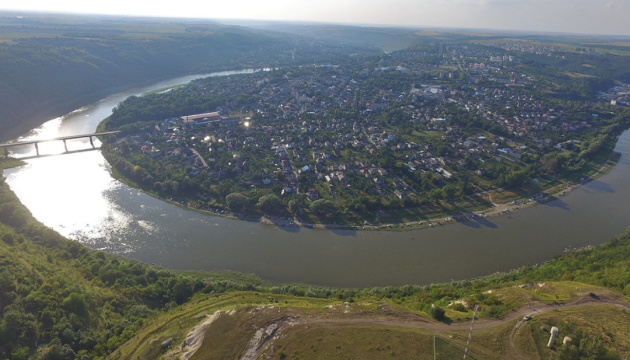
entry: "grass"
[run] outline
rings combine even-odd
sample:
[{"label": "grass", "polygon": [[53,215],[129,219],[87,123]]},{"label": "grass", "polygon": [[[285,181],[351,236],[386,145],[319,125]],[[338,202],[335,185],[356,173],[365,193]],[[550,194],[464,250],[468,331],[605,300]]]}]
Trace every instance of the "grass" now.
[{"label": "grass", "polygon": [[281,305],[285,307],[291,307],[314,310],[324,309],[325,306],[335,302],[327,299],[319,299],[279,295],[263,294],[255,292],[234,292],[218,296],[199,296],[184,305],[169,312],[157,315],[145,321],[145,327],[130,340],[118,349],[110,358],[121,359],[152,358],[161,353],[161,343],[168,339],[173,339],[173,344],[181,344],[190,330],[203,321],[206,315],[210,315],[220,310],[227,311],[237,308],[263,305]]},{"label": "grass", "polygon": [[527,294],[533,299],[545,303],[561,303],[571,301],[577,299],[577,295],[576,292],[582,293],[587,292],[597,292],[601,291],[601,288],[595,286],[574,282],[546,282],[542,283],[538,283],[526,290]]},{"label": "grass", "polygon": [[0,156],[0,170],[3,169],[7,169],[24,165],[26,164],[24,161],[17,159],[9,157]]},{"label": "grass", "polygon": [[[513,328],[516,321],[512,321],[501,325],[493,329],[487,330],[473,330],[472,339],[470,345],[470,350],[478,354],[485,359],[504,359],[513,358],[511,355],[509,341],[509,335]],[[464,335],[467,337],[467,333]]]},{"label": "grass", "polygon": [[581,178],[587,177],[596,178],[605,174],[612,170],[620,159],[620,154],[613,151],[610,155],[606,154],[599,154],[591,161],[587,163],[582,171],[566,174],[562,176],[564,180],[576,183],[580,181]]},{"label": "grass", "polygon": [[445,132],[443,131],[421,130],[423,131],[414,130],[411,135],[415,137],[420,137],[421,139],[426,140],[429,142],[431,142],[427,140],[438,140],[442,138],[445,134]]},{"label": "grass", "polygon": [[551,180],[538,179],[541,180],[537,183],[532,182],[521,188],[510,188],[512,189],[503,188],[492,191],[492,199],[494,203],[505,203],[519,199],[528,199],[537,194],[544,189],[544,191],[550,194],[554,194],[564,188],[564,185]]},{"label": "grass", "polygon": [[[178,348],[191,329],[219,310],[225,311],[208,329],[202,346],[191,359],[222,358],[235,358],[243,356],[245,350],[251,347],[250,340],[257,330],[274,323],[280,324],[287,319],[294,319],[293,325],[282,327],[264,347],[258,357],[278,359],[338,359],[433,358],[434,334],[436,354],[441,359],[461,358],[468,336],[468,330],[437,332],[405,325],[412,321],[418,323],[433,322],[427,314],[419,310],[422,300],[416,295],[395,299],[366,295],[354,297],[353,303],[345,303],[341,300],[312,298],[247,291],[238,291],[216,296],[198,296],[188,303],[167,313],[156,315],[146,321],[143,330],[110,357],[115,359],[156,358],[170,359],[169,350],[160,346],[163,341],[173,339],[171,349]],[[569,323],[602,335],[607,347],[625,356],[630,355],[630,340],[625,336],[630,330],[630,312],[613,306],[594,304],[577,308],[559,308],[534,315],[534,320],[525,323],[516,331],[515,326],[520,317],[499,325],[485,328],[480,324],[473,332],[468,359],[497,359],[512,358],[515,351],[510,343],[511,335],[518,351],[526,359],[537,359],[546,348],[546,339],[539,327]],[[568,303],[591,291],[607,297],[619,296],[606,289],[575,282],[546,282],[533,284],[511,283],[491,290],[477,289],[477,293],[487,293],[502,303],[508,312],[525,307],[531,302],[548,303]],[[457,311],[445,306],[448,323],[467,324],[472,316],[472,311]],[[477,314],[483,321],[485,312],[481,311]]]},{"label": "grass", "polygon": [[363,326],[340,326],[334,327],[323,325],[311,327],[300,327],[279,339],[260,357],[269,356],[279,358],[302,359],[426,359],[433,359],[433,335],[425,331],[414,329],[407,329],[387,327]]},{"label": "grass", "polygon": [[[560,345],[563,338],[570,334],[565,331],[567,323],[574,325],[582,329],[586,329],[591,336],[600,333],[604,343],[608,348],[617,351],[622,359],[630,355],[630,339],[627,335],[630,331],[630,312],[611,306],[593,306],[563,311],[553,311],[534,318],[522,330],[522,336],[526,338],[530,337],[534,338],[540,356],[543,357],[548,353],[553,351]],[[549,329],[553,326],[558,327],[559,331],[558,339],[550,351],[546,346],[549,337]],[[541,330],[542,326],[546,330]]]},{"label": "grass", "polygon": [[[465,351],[467,337],[462,335],[462,336],[449,335],[448,337],[442,336],[435,336],[435,359],[462,359]],[[473,346],[469,346],[467,354],[467,359],[479,360],[489,358],[486,356],[481,356],[478,349],[472,350]]]},{"label": "grass", "polygon": [[202,346],[191,358],[191,360],[200,359],[221,359],[238,358],[247,345],[248,340],[254,335],[257,329],[266,323],[277,319],[271,313],[254,319],[251,315],[253,309],[245,307],[239,309],[234,313],[221,313],[205,334]]}]

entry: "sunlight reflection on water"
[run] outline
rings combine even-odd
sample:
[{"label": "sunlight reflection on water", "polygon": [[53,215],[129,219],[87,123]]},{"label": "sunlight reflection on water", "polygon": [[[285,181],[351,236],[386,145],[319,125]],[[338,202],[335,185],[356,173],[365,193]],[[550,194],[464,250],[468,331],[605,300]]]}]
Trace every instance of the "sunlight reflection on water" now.
[{"label": "sunlight reflection on water", "polygon": [[[90,243],[90,239],[100,238],[108,242],[115,242],[119,251],[127,247],[112,236],[116,231],[127,227],[132,220],[132,215],[124,212],[111,199],[109,194],[122,186],[109,175],[109,166],[101,155],[97,151],[58,156],[32,159],[18,171],[8,171],[7,181],[15,192],[20,194],[21,201],[28,207],[35,217],[48,226],[57,229],[62,235],[79,240],[84,243]],[[78,165],[82,167],[80,171],[68,172],[66,170]]]}]

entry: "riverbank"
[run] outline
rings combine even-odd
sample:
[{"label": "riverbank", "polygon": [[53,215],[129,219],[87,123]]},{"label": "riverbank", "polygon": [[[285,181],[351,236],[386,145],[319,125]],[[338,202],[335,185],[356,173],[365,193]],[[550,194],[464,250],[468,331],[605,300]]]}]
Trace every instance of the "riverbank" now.
[{"label": "riverbank", "polygon": [[156,77],[142,81],[140,84],[136,81],[123,83],[101,88],[99,87],[88,93],[66,94],[57,94],[55,98],[38,101],[29,98],[29,105],[25,106],[19,102],[9,102],[2,108],[3,119],[20,119],[17,121],[3,124],[0,134],[0,142],[5,142],[27,134],[30,131],[40,126],[51,119],[63,116],[77,109],[100,100],[112,94],[124,91],[131,88],[140,87],[170,79],[177,75],[170,74],[166,76]]},{"label": "riverbank", "polygon": [[[605,163],[592,175],[578,183],[563,183],[532,194],[525,194],[497,189],[478,194],[476,196],[485,196],[493,206],[485,209],[453,214],[446,214],[416,221],[378,223],[346,224],[310,221],[298,216],[253,216],[245,214],[235,214],[229,211],[220,209],[204,209],[180,200],[165,198],[156,193],[142,189],[138,184],[120,174],[115,168],[111,166],[111,176],[117,180],[152,197],[172,204],[187,210],[210,216],[229,218],[236,220],[254,222],[284,228],[299,228],[358,231],[411,231],[443,226],[459,222],[467,222],[482,218],[500,216],[510,216],[511,213],[543,203],[549,202],[566,196],[579,187],[609,172],[617,163],[620,157],[620,153],[613,153]],[[9,168],[24,165],[22,160],[11,158],[0,159],[0,168]],[[502,201],[495,201],[497,194]]]},{"label": "riverbank", "polygon": [[[481,276],[523,265],[539,263],[564,252],[566,248],[578,248],[598,244],[623,231],[628,225],[627,206],[630,196],[627,180],[630,170],[626,155],[630,149],[630,131],[619,140],[616,150],[625,155],[611,172],[599,180],[583,184],[583,189],[572,191],[566,197],[526,211],[491,218],[475,218],[471,221],[451,222],[449,226],[437,225],[423,231],[402,231],[416,226],[384,228],[380,231],[359,231],[363,225],[350,228],[334,224],[320,227],[326,231],[292,226],[287,219],[266,225],[260,223],[260,216],[253,219],[230,215],[245,221],[236,221],[224,215],[209,216],[183,203],[164,201],[113,179],[110,167],[98,151],[28,160],[29,165],[5,171],[6,181],[36,217],[52,228],[91,247],[176,269],[216,270],[229,269],[256,274],[271,281],[366,287],[413,283],[423,284]],[[82,119],[98,119],[96,108],[77,115]],[[505,202],[503,192],[492,192],[496,204]],[[47,187],[41,187],[41,179],[46,179]],[[558,224],[573,224],[569,228]]]},{"label": "riverbank", "polygon": [[[582,179],[577,183],[564,183],[530,194],[522,194],[519,196],[508,196],[506,201],[497,202],[493,201],[493,192],[498,192],[504,189],[497,189],[484,192],[493,206],[487,209],[467,212],[432,218],[426,221],[383,224],[379,225],[359,226],[351,227],[357,230],[416,230],[445,225],[456,222],[460,222],[473,221],[477,218],[493,217],[498,216],[508,216],[512,213],[523,209],[550,202],[559,199],[568,195],[573,191],[589,182],[598,178],[606,174],[615,167],[620,158],[621,154],[613,152],[605,163],[593,174]],[[334,225],[321,225],[327,228]]]},{"label": "riverbank", "polygon": [[[380,224],[346,225],[331,223],[314,223],[306,222],[298,217],[270,217],[264,216],[257,220],[264,224],[286,227],[300,227],[326,229],[372,231],[406,231],[426,229],[436,226],[443,226],[458,222],[472,221],[476,218],[481,218],[499,216],[507,216],[514,212],[537,205],[550,202],[566,196],[581,186],[606,174],[615,167],[620,158],[621,154],[613,152],[607,161],[593,174],[584,178],[578,183],[563,183],[526,196],[511,197],[506,201],[495,203],[492,199],[492,193],[504,189],[497,189],[486,192],[493,206],[484,210],[471,211],[458,214],[450,214],[445,216],[435,217],[422,221]],[[225,215],[237,219],[242,219],[242,217]],[[248,221],[257,221],[249,217]]]},{"label": "riverbank", "polygon": [[[112,177],[155,198],[168,202],[184,209],[197,212],[206,215],[221,217],[244,221],[257,222],[262,224],[285,228],[302,228],[355,231],[411,231],[443,226],[454,223],[472,221],[481,218],[500,216],[509,216],[514,212],[540,204],[548,203],[568,195],[577,188],[608,173],[617,163],[621,155],[614,151],[596,172],[576,183],[562,182],[553,186],[534,192],[529,192],[524,189],[508,191],[501,188],[483,192],[475,195],[487,198],[492,207],[479,210],[473,210],[460,213],[446,214],[416,221],[372,223],[366,221],[362,224],[341,224],[337,223],[309,221],[300,216],[273,216],[269,215],[253,216],[246,214],[237,214],[221,209],[203,209],[182,200],[167,199],[156,193],[144,190],[138,184],[122,175],[112,166]],[[495,201],[496,194],[500,194],[500,202]]]},{"label": "riverbank", "polygon": [[17,159],[9,157],[5,157],[4,155],[0,155],[0,170],[8,169],[17,167],[22,166],[26,164],[24,161]]},{"label": "riverbank", "polygon": [[[0,117],[6,120],[0,126],[0,142],[6,142],[24,135],[48,121],[55,118],[64,116],[89,104],[95,103],[111,95],[144,87],[157,83],[169,81],[170,79],[196,75],[198,78],[218,72],[231,71],[243,71],[219,66],[215,69],[207,69],[201,74],[196,73],[193,68],[186,70],[171,73],[163,72],[158,76],[149,76],[143,79],[125,79],[121,82],[108,86],[101,84],[87,92],[82,92],[74,94],[57,94],[53,97],[38,101],[29,97],[28,104],[24,104],[19,101],[12,101],[0,102],[4,105],[0,109]],[[169,84],[166,88],[172,88]],[[15,121],[6,119],[16,119]]]}]

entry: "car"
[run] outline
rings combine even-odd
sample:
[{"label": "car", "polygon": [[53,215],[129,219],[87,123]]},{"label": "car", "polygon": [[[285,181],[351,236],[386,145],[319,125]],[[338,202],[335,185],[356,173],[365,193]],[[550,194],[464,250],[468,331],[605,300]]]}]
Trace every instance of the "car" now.
[{"label": "car", "polygon": [[526,315],[523,317],[523,321],[528,321],[532,319],[532,316],[530,315]]}]

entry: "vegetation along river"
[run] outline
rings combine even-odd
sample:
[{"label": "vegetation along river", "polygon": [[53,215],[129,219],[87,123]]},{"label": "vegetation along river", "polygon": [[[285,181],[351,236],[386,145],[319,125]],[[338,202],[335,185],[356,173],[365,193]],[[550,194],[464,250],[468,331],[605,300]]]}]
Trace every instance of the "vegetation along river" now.
[{"label": "vegetation along river", "polygon": [[[409,232],[345,231],[297,228],[279,228],[274,226],[210,216],[186,210],[147,195],[112,179],[110,168],[99,151],[91,151],[29,159],[27,165],[4,171],[8,184],[38,220],[61,233],[90,247],[177,269],[226,269],[252,273],[275,282],[298,282],[329,286],[358,287],[434,283],[460,279],[468,279],[547,260],[567,249],[599,244],[622,232],[630,223],[630,182],[630,132],[626,131],[619,139],[616,150],[622,154],[618,164],[610,173],[577,189],[561,199],[498,217],[482,218],[467,222]],[[52,137],[93,132],[100,121],[111,114],[112,108],[129,96],[163,89],[187,82],[199,76],[189,76],[117,94],[48,122],[22,139]],[[63,152],[63,143],[40,144],[40,153]],[[91,147],[87,140],[69,140],[69,151]],[[34,152],[33,148],[16,148],[16,155],[23,156]]]}]

